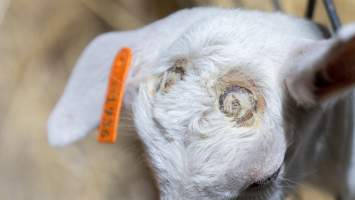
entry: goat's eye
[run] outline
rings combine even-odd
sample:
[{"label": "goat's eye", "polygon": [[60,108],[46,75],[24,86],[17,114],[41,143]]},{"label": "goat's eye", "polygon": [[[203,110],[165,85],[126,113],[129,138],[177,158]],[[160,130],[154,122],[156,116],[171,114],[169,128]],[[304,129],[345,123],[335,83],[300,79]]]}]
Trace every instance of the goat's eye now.
[{"label": "goat's eye", "polygon": [[243,124],[248,121],[252,119],[254,114],[256,111],[256,107],[257,101],[255,97],[251,91],[245,88],[237,86],[233,86],[226,88],[222,95],[219,98],[219,109],[225,114],[229,117],[233,118],[238,124]]},{"label": "goat's eye", "polygon": [[158,90],[164,93],[164,92],[168,92],[168,91],[171,87],[173,85],[179,80],[183,80],[186,70],[187,60],[185,59],[179,59],[175,61],[174,65],[170,68],[163,74],[162,74],[160,82],[157,89]]}]

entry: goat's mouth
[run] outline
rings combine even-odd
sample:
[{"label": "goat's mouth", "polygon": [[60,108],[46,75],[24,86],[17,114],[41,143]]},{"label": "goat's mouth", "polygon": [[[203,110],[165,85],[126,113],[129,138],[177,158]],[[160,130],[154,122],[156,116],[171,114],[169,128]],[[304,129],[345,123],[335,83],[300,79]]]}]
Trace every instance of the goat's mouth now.
[{"label": "goat's mouth", "polygon": [[267,197],[273,194],[278,187],[279,182],[278,180],[284,167],[280,166],[274,173],[267,177],[249,184],[241,193],[237,199],[239,200],[245,199],[249,199],[253,197],[257,197],[260,199],[268,199]]}]

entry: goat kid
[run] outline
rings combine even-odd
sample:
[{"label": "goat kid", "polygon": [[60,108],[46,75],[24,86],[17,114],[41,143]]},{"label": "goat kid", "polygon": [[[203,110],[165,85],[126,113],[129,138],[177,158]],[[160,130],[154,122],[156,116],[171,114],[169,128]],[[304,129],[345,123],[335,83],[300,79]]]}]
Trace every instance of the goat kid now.
[{"label": "goat kid", "polygon": [[49,143],[55,146],[63,146],[82,138],[98,125],[104,100],[109,71],[116,52],[125,45],[133,49],[133,65],[126,84],[125,107],[133,114],[137,133],[144,145],[159,187],[161,199],[167,200],[186,199],[283,199],[288,190],[283,186],[288,181],[301,181],[304,177],[320,184],[342,198],[348,200],[355,198],[355,184],[354,105],[354,98],[351,88],[355,82],[355,26],[345,26],[333,38],[327,38],[320,28],[313,22],[279,13],[215,8],[195,8],[180,11],[141,29],[125,32],[107,33],[97,37],[85,50],[74,69],[64,93],[50,117],[48,125]]}]

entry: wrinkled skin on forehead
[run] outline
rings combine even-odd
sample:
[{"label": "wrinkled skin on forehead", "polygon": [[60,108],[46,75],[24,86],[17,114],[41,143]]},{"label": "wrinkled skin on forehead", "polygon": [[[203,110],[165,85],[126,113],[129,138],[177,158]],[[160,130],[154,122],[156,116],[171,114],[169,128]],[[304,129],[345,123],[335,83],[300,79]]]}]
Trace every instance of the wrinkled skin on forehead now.
[{"label": "wrinkled skin on forehead", "polygon": [[[345,65],[354,67],[354,59],[348,57],[354,50],[355,30],[347,29],[341,32],[338,37],[326,40],[316,25],[310,22],[278,13],[266,13],[255,11],[232,10],[209,8],[199,8],[190,10],[184,10],[136,31],[106,34],[97,38],[84,52],[75,69],[65,92],[49,120],[49,141],[55,145],[64,145],[82,137],[97,124],[104,99],[104,90],[109,67],[97,68],[97,65],[110,66],[110,58],[114,57],[117,47],[128,46],[134,50],[133,65],[126,86],[125,105],[133,114],[138,136],[145,145],[148,158],[158,183],[161,199],[266,199],[275,200],[283,198],[283,185],[285,177],[294,179],[297,163],[304,162],[305,151],[298,150],[303,138],[308,141],[308,152],[315,152],[310,137],[314,131],[304,120],[319,122],[313,118],[322,115],[321,109],[332,105],[353,84],[352,79],[346,83],[341,82],[335,77],[343,77],[341,73],[334,77],[328,73],[335,65],[344,66],[338,60],[346,60]],[[79,95],[84,95],[86,100],[79,105],[71,103]],[[65,133],[57,127],[65,126],[70,118],[72,126],[66,126]],[[340,48],[344,53],[328,56]],[[323,85],[315,81],[320,75]],[[286,160],[286,150],[292,144]],[[321,95],[315,91],[323,91]]]}]

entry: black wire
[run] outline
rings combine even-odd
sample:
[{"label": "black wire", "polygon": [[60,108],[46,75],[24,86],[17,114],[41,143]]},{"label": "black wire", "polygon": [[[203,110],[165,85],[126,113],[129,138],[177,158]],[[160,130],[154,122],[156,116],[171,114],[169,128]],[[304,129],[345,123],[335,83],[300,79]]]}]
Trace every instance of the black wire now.
[{"label": "black wire", "polygon": [[306,18],[311,19],[313,18],[314,14],[314,12],[316,4],[316,0],[308,0],[308,3],[305,15]]},{"label": "black wire", "polygon": [[329,19],[331,23],[333,31],[336,32],[341,26],[341,22],[337,14],[335,6],[332,0],[323,0],[324,5],[326,9],[328,16]]}]

